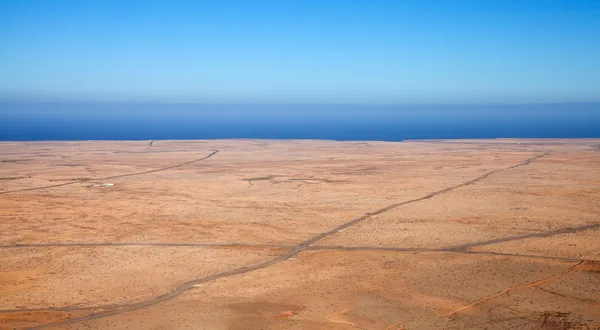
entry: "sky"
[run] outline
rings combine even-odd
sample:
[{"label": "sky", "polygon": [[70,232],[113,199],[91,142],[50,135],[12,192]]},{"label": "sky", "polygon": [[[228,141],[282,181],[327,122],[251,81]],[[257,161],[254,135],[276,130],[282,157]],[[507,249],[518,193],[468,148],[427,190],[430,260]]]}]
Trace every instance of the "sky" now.
[{"label": "sky", "polygon": [[34,100],[202,102],[231,103],[328,103],[361,104],[426,103],[521,103],[600,102],[600,1],[437,0],[425,1],[376,0],[230,1],[138,1],[0,0],[0,98]]}]

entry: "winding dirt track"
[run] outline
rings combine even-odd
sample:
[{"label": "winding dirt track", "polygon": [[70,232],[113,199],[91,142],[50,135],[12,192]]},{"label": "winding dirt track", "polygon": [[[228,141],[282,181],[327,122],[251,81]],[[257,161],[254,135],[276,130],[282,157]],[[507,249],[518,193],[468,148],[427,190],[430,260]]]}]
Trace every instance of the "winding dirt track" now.
[{"label": "winding dirt track", "polygon": [[[110,306],[111,310],[108,310],[91,315],[78,317],[55,323],[38,326],[30,329],[42,329],[111,316],[147,307],[158,304],[176,297],[200,284],[210,282],[221,278],[233,276],[268,267],[291,258],[304,250],[309,250],[313,244],[344,229],[377,215],[383,213],[401,206],[429,199],[436,196],[477,182],[499,172],[508,170],[527,165],[536,160],[549,154],[547,151],[536,156],[527,159],[522,162],[515,165],[491,171],[468,181],[443,189],[427,194],[419,198],[392,204],[372,212],[367,213],[359,217],[344,223],[328,231],[317,235],[295,246],[288,252],[276,258],[253,265],[238,268],[187,282],[181,285],[170,292],[142,302]],[[210,157],[218,152],[216,149],[213,153],[201,159],[156,170],[141,172],[130,174],[108,177],[113,178],[144,174],[186,165]],[[51,308],[55,310],[68,311],[81,310],[81,307],[65,307],[61,308]],[[470,245],[464,245],[462,246],[450,248],[453,252],[459,252],[470,247]],[[494,243],[502,241],[501,239],[486,241]],[[526,238],[535,237],[536,234],[526,235]],[[13,312],[25,312],[28,310],[13,310]],[[472,246],[478,246],[484,244],[473,243]],[[515,237],[510,237],[506,240],[515,240]],[[463,253],[474,253],[469,251],[463,251]],[[44,189],[48,187],[40,187],[39,189]],[[548,234],[543,232],[541,235]]]},{"label": "winding dirt track", "polygon": [[161,168],[156,169],[126,174],[96,178],[92,178],[88,180],[75,180],[64,183],[52,185],[37,187],[20,189],[1,192],[0,191],[0,195],[18,192],[38,190],[46,189],[64,186],[91,181],[98,181],[141,175],[148,174],[180,167],[184,166],[207,159],[219,152],[219,150],[213,150],[211,153],[204,157],[190,161]]}]

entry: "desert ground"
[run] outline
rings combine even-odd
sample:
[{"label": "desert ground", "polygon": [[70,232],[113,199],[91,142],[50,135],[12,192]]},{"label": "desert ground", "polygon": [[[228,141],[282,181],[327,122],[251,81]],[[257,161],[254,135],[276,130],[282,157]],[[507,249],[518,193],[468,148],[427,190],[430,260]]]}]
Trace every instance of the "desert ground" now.
[{"label": "desert ground", "polygon": [[600,329],[600,139],[498,139],[494,140],[444,140],[393,142],[280,141],[262,140],[160,141],[0,142],[0,329],[589,329]]}]

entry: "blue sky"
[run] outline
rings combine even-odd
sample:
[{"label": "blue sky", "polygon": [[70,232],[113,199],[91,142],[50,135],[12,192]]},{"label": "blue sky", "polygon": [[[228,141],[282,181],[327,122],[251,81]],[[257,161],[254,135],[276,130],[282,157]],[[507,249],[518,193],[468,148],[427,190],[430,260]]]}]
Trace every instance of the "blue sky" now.
[{"label": "blue sky", "polygon": [[0,5],[0,98],[241,103],[475,103],[600,102],[600,1],[450,1],[375,1],[310,0],[298,1],[63,1],[1,0]]}]

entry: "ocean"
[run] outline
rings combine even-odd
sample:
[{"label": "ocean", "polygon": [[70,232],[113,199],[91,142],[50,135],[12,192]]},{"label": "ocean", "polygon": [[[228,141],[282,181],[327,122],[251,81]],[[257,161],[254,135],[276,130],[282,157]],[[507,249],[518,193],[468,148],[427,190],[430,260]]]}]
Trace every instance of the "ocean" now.
[{"label": "ocean", "polygon": [[232,138],[275,139],[305,139],[395,141],[414,139],[469,139],[492,138],[600,138],[600,103],[508,105],[296,105],[222,105],[200,104],[70,102],[12,102],[0,102],[0,141],[75,140],[219,139]]}]

